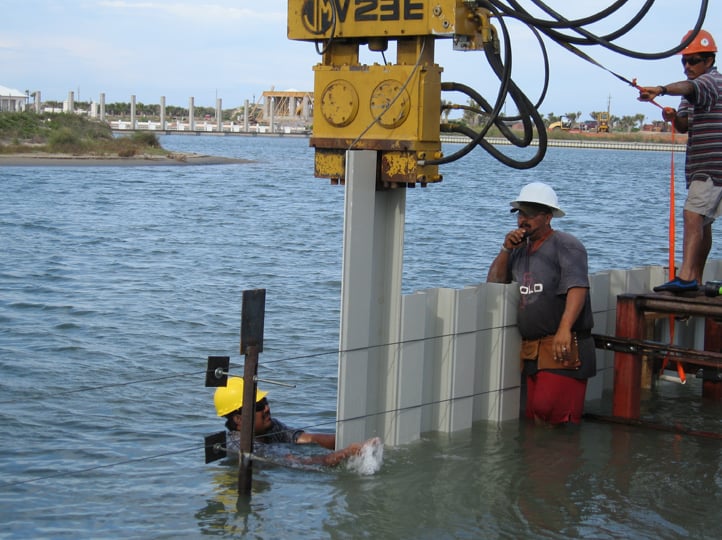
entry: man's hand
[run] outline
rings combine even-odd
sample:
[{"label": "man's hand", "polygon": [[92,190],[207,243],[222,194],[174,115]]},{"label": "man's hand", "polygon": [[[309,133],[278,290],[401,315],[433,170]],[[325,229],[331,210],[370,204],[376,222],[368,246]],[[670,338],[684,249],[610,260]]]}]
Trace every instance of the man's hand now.
[{"label": "man's hand", "polygon": [[503,248],[511,250],[521,247],[523,244],[523,242],[527,235],[527,231],[523,228],[519,228],[509,232],[505,237],[503,244]]},{"label": "man's hand", "polygon": [[638,99],[640,101],[647,102],[652,101],[658,96],[663,94],[664,88],[660,86],[654,87],[640,87],[639,89],[640,93]]},{"label": "man's hand", "polygon": [[559,328],[553,339],[553,351],[555,360],[561,361],[565,359],[571,350],[572,335],[571,330]]}]

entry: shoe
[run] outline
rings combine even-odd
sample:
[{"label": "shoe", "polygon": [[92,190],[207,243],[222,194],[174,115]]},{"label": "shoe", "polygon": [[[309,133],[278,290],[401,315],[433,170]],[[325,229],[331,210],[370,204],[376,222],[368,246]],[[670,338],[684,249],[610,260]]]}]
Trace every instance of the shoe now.
[{"label": "shoe", "polygon": [[654,292],[671,292],[675,293],[680,292],[691,292],[699,290],[699,285],[696,279],[690,280],[689,281],[683,280],[678,277],[675,278],[664,284],[653,288]]}]

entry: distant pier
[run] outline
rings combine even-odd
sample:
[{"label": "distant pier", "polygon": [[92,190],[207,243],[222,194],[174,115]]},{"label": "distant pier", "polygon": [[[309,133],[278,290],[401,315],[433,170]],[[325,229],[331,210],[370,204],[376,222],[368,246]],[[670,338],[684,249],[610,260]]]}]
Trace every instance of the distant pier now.
[{"label": "distant pier", "polygon": [[[548,147],[586,148],[593,149],[626,150],[649,151],[666,151],[685,152],[686,148],[686,144],[679,144],[637,141],[623,141],[592,139],[587,140],[569,139],[553,139],[549,138],[547,142]],[[462,135],[441,135],[442,142],[451,143],[465,144],[471,139]],[[507,139],[499,137],[485,137],[484,140],[494,145],[509,145],[511,144]],[[539,140],[535,139],[531,142],[531,146],[537,146]]]},{"label": "distant pier", "polygon": [[[311,131],[304,127],[277,125],[245,125],[241,123],[224,122],[219,126],[215,121],[196,121],[192,127],[189,123],[177,122],[166,123],[165,128],[158,122],[135,122],[135,128],[131,121],[113,121],[109,122],[113,131],[118,133],[138,131],[148,131],[165,135],[207,135],[224,136],[228,135],[247,136],[274,136],[311,137]],[[675,152],[685,152],[687,146],[680,144],[636,141],[620,141],[595,139],[585,140],[574,140],[548,139],[548,147],[584,148],[591,149],[623,150]],[[439,137],[442,143],[465,144],[470,141],[469,137],[456,135],[443,134]],[[485,137],[485,141],[495,145],[511,145],[507,139],[500,137]],[[538,140],[534,139],[530,146],[538,146]]]}]

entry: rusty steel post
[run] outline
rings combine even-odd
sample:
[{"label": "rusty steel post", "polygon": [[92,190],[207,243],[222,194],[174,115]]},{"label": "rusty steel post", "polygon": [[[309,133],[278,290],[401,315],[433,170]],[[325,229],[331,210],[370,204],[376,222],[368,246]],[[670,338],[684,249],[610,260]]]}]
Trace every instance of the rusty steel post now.
[{"label": "rusty steel post", "polygon": [[241,425],[238,487],[239,499],[243,497],[250,498],[252,483],[252,458],[257,382],[257,370],[259,353],[263,351],[263,340],[265,309],[265,289],[243,290],[243,295],[241,319],[240,353],[245,355],[244,370],[244,386],[241,416]]},{"label": "rusty steel post", "polygon": [[244,375],[243,404],[241,413],[242,417],[241,424],[238,487],[239,496],[250,496],[252,483],[252,453],[254,434],[255,402],[256,390],[256,379],[258,360],[258,347],[249,345],[246,350],[244,369]]},{"label": "rusty steel post", "polygon": [[[709,317],[705,318],[705,332],[704,347],[706,351],[722,352],[722,324]],[[709,377],[705,376],[703,382],[703,390],[702,392],[703,398],[715,401],[722,401],[722,381],[717,377]],[[717,376],[720,368],[715,369],[708,367],[704,367],[702,372],[706,375],[710,373]]]},{"label": "rusty steel post", "polygon": [[[613,415],[624,418],[638,419],[640,415],[641,376],[642,366],[641,355],[615,351],[613,401]],[[616,336],[635,339],[644,339],[644,314],[637,306],[634,295],[621,295],[617,297],[616,326]]]}]

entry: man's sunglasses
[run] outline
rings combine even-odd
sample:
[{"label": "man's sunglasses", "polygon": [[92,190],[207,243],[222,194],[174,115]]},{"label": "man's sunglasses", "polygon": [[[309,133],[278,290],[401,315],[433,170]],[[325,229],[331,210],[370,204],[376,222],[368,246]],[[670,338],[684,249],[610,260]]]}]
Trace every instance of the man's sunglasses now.
[{"label": "man's sunglasses", "polygon": [[692,57],[684,57],[681,59],[682,65],[689,65],[694,66],[705,61],[707,59],[706,58],[699,56],[696,56]]}]

